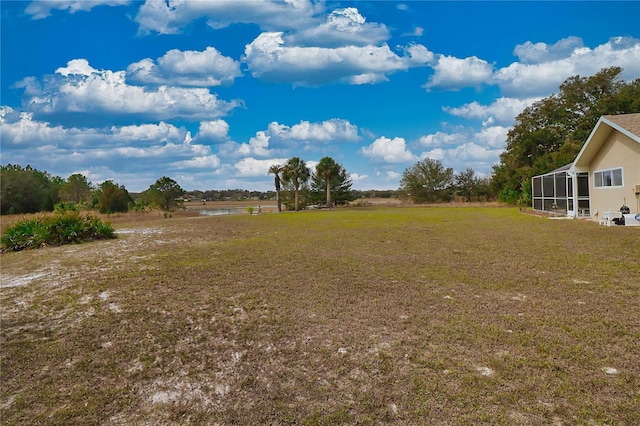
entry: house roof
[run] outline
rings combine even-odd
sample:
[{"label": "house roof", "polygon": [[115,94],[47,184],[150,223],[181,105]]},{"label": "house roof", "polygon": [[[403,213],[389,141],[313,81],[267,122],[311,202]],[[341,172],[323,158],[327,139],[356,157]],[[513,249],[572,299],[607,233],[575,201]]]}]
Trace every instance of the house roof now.
[{"label": "house roof", "polygon": [[640,143],[640,112],[633,114],[609,115],[602,116],[597,123],[576,158],[571,168],[574,171],[580,171],[581,168],[587,167],[609,136],[613,130],[616,130],[639,143]]},{"label": "house roof", "polygon": [[565,172],[569,170],[573,164],[574,163],[570,163],[551,171],[545,174],[545,175],[549,175],[558,173]]},{"label": "house roof", "polygon": [[640,113],[636,113],[634,114],[608,115],[604,115],[603,117],[615,124],[635,135],[640,138]]}]

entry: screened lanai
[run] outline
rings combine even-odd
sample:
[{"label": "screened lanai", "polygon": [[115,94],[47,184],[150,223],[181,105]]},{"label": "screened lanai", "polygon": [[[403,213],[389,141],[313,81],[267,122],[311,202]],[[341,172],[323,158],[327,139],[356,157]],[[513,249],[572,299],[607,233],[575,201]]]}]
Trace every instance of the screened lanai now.
[{"label": "screened lanai", "polygon": [[532,177],[532,206],[534,210],[550,212],[571,217],[588,217],[590,214],[590,206],[588,173],[584,172],[572,172],[571,169],[573,163],[571,163],[545,174]]}]

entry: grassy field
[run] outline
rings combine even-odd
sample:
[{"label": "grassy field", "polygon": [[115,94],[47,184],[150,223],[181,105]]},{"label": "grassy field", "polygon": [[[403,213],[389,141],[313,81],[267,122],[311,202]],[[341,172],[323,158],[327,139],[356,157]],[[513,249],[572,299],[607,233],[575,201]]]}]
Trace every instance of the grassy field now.
[{"label": "grassy field", "polygon": [[506,208],[369,207],[262,215],[193,216],[126,215],[112,218],[119,239],[2,255],[0,421],[6,425],[39,424],[149,424],[261,424],[284,425],[383,424],[640,425],[640,228],[601,227],[593,222],[543,219]]}]

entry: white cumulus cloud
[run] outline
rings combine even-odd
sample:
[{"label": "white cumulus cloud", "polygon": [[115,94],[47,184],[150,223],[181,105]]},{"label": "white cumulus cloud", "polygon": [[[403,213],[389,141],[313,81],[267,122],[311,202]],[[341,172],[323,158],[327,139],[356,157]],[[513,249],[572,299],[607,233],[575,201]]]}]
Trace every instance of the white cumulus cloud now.
[{"label": "white cumulus cloud", "polygon": [[406,58],[409,63],[413,65],[420,66],[428,64],[434,61],[435,56],[433,52],[429,51],[426,47],[420,44],[414,43],[410,43],[404,50],[406,54]]},{"label": "white cumulus cloud", "polygon": [[300,121],[297,125],[289,126],[273,122],[268,125],[268,133],[278,139],[285,140],[335,142],[353,142],[358,141],[358,127],[347,120],[339,119],[332,119],[321,122],[317,122],[313,123],[305,120]]},{"label": "white cumulus cloud", "polygon": [[208,47],[203,51],[182,51],[175,49],[169,51],[155,61],[149,58],[130,64],[127,68],[127,80],[135,83],[146,84],[210,87],[233,83],[234,79],[242,75],[239,62],[223,55],[213,47]]},{"label": "white cumulus cloud", "polygon": [[225,115],[241,103],[237,101],[226,101],[222,100],[205,88],[187,88],[163,86],[154,89],[126,84],[126,71],[94,70],[85,59],[77,59],[68,62],[67,67],[57,68],[55,76],[46,77],[41,86],[30,80],[23,96],[23,102],[28,110],[38,115],[50,115],[70,113],[93,116],[98,119],[106,113],[116,116],[132,115],[138,118],[157,120],[163,120],[175,118],[204,119],[212,119]]},{"label": "white cumulus cloud", "polygon": [[322,3],[315,3],[308,0],[290,0],[286,1],[264,0],[245,1],[229,0],[194,1],[172,0],[147,0],[141,6],[135,19],[142,33],[155,32],[163,34],[176,34],[192,22],[203,17],[207,19],[208,25],[216,29],[226,27],[233,23],[253,23],[264,29],[285,28],[283,29],[307,28],[316,22],[314,16],[322,11],[324,7]]},{"label": "white cumulus cloud", "polygon": [[94,170],[100,168],[117,171],[116,176],[127,174],[155,172],[171,163],[184,168],[188,166],[195,168],[215,165],[210,146],[194,143],[188,130],[163,122],[124,126],[115,126],[99,128],[82,128],[53,125],[47,122],[35,120],[32,113],[10,111],[5,108],[0,121],[0,137],[4,146],[12,148],[3,152],[3,161],[14,164],[39,164],[42,169],[66,176],[77,170]]},{"label": "white cumulus cloud", "polygon": [[299,46],[311,46],[334,47],[349,45],[356,45],[361,46],[372,45],[376,45],[389,39],[390,37],[389,31],[385,25],[380,23],[367,23],[365,17],[360,14],[357,8],[351,7],[333,10],[327,17],[326,22],[310,28],[301,30],[286,36],[287,43]]},{"label": "white cumulus cloud", "polygon": [[492,150],[497,148],[498,149],[503,149],[506,145],[506,141],[509,128],[501,126],[489,126],[485,127],[474,135],[474,141],[478,143],[481,146],[486,147]]},{"label": "white cumulus cloud", "polygon": [[554,44],[549,44],[541,42],[533,43],[529,40],[523,44],[516,46],[513,53],[518,57],[521,63],[526,64],[542,63],[569,57],[577,49],[583,48],[583,40],[578,37],[572,36],[560,40]]},{"label": "white cumulus cloud", "polygon": [[529,42],[516,48],[516,52],[523,58],[523,62],[516,62],[496,71],[494,77],[494,82],[501,88],[503,95],[511,97],[521,98],[538,96],[543,97],[557,91],[560,84],[570,76],[579,75],[584,77],[594,75],[603,68],[614,66],[619,66],[623,68],[622,79],[631,80],[640,77],[640,40],[629,37],[614,37],[607,42],[594,48],[582,47],[580,38],[574,38],[565,39],[550,47]]},{"label": "white cumulus cloud", "polygon": [[199,130],[196,136],[197,140],[208,140],[219,141],[228,139],[229,126],[227,122],[221,119],[210,121],[204,121],[200,122]]},{"label": "white cumulus cloud", "polygon": [[241,155],[250,155],[265,156],[269,155],[269,144],[270,136],[265,133],[261,131],[256,133],[256,135],[250,139],[248,144],[241,144],[238,151]]},{"label": "white cumulus cloud", "polygon": [[[306,86],[313,86],[329,83],[368,84],[388,80],[387,75],[416,66],[424,66],[420,61],[426,53],[414,47],[404,56],[397,55],[385,44],[378,46],[371,45],[361,46],[350,45],[337,48],[286,46],[282,32],[263,32],[254,41],[246,46],[243,59],[254,77],[264,80]],[[415,56],[410,55],[415,52]]]},{"label": "white cumulus cloud", "polygon": [[220,167],[220,159],[215,155],[204,155],[206,156],[196,157],[189,159],[171,163],[171,167],[178,169],[205,168],[209,168],[214,169]]},{"label": "white cumulus cloud", "polygon": [[417,141],[420,147],[432,149],[443,149],[447,150],[452,149],[471,143],[478,146],[490,149],[500,148],[504,147],[509,128],[501,126],[493,126],[489,125],[477,130],[474,128],[460,128],[458,131],[450,133],[438,131],[438,132],[420,137]]},{"label": "white cumulus cloud", "polygon": [[519,114],[526,108],[541,98],[528,98],[522,99],[502,97],[497,99],[492,103],[488,105],[483,105],[476,101],[471,102],[458,107],[443,107],[443,111],[455,116],[463,117],[469,119],[477,119],[486,120],[491,118],[493,122],[511,125],[514,121],[515,117]]},{"label": "white cumulus cloud", "polygon": [[354,182],[366,180],[369,176],[365,174],[353,173],[352,172],[349,176],[353,183]]},{"label": "white cumulus cloud", "polygon": [[509,127],[487,125],[479,130],[471,128],[462,128],[453,133],[439,132],[421,137],[418,141],[419,145],[427,149],[421,153],[420,158],[429,158],[441,161],[447,167],[451,167],[456,171],[460,171],[470,167],[480,175],[488,176],[493,165],[499,162],[499,155],[505,147],[506,139]]},{"label": "white cumulus cloud", "polygon": [[247,177],[262,177],[267,176],[269,167],[275,164],[284,164],[287,160],[286,158],[274,159],[257,159],[250,157],[239,160],[234,166],[240,176]]},{"label": "white cumulus cloud", "polygon": [[95,73],[99,73],[99,71],[90,66],[86,59],[75,59],[68,61],[68,62],[66,67],[59,67],[54,73],[59,74],[65,77],[69,77],[70,75],[74,75],[89,76]]},{"label": "white cumulus cloud", "polygon": [[393,171],[387,171],[386,174],[387,178],[391,180],[395,180],[399,179],[402,175],[400,173]]},{"label": "white cumulus cloud", "polygon": [[219,146],[219,153],[225,157],[237,157],[242,156],[265,157],[278,153],[282,154],[292,149],[303,150],[309,150],[317,143],[325,145],[356,142],[360,139],[358,133],[358,127],[347,120],[335,118],[319,122],[311,122],[304,120],[291,126],[274,122],[268,124],[267,129],[257,131],[248,143],[238,143],[230,141]]},{"label": "white cumulus cloud", "polygon": [[[497,101],[492,107],[496,109],[508,107],[508,103],[517,104],[516,99],[526,103],[532,99],[548,96],[557,91],[560,84],[569,77],[576,75],[587,77],[595,74],[605,67],[620,66],[623,70],[620,78],[629,81],[640,77],[640,40],[630,37],[613,37],[605,43],[592,48],[584,46],[581,38],[572,36],[560,40],[554,44],[526,42],[515,47],[514,52],[520,60],[500,69],[494,69],[494,65],[478,57],[457,58],[452,56],[439,55],[435,63],[430,64],[435,72],[423,87],[427,89],[458,90],[465,87],[478,87],[482,85],[497,85],[501,90],[503,96],[512,100]],[[467,114],[480,109],[478,105],[473,103],[459,109],[450,109],[453,113]],[[503,123],[510,114],[505,110],[503,116],[496,114],[495,118]]]},{"label": "white cumulus cloud", "polygon": [[159,124],[146,124],[122,126],[112,126],[110,132],[114,140],[118,141],[122,141],[130,143],[134,141],[137,143],[145,142],[150,143],[167,142],[171,141],[175,142],[184,140],[186,136],[186,130],[161,121]]},{"label": "white cumulus cloud", "polygon": [[483,146],[478,145],[473,142],[469,142],[462,145],[451,148],[435,148],[429,151],[423,152],[420,156],[421,159],[428,158],[441,161],[445,167],[451,167],[457,172],[465,170],[468,167],[472,168],[478,175],[487,176],[490,174],[492,165],[499,163],[499,156],[503,149],[493,149]]},{"label": "white cumulus cloud", "polygon": [[257,131],[255,136],[251,137],[248,143],[240,143],[229,141],[218,146],[218,152],[222,157],[233,158],[252,156],[263,157],[267,157],[272,155],[273,151],[270,147],[271,136],[265,131]]},{"label": "white cumulus cloud", "polygon": [[22,146],[40,146],[46,144],[54,143],[61,149],[81,149],[114,148],[133,144],[139,147],[161,143],[182,143],[187,137],[188,132],[184,129],[164,122],[124,126],[112,126],[108,128],[87,128],[65,127],[44,121],[33,120],[33,113],[21,112],[16,119],[15,113],[3,118],[0,122],[0,129],[3,145],[15,145],[16,149]]},{"label": "white cumulus cloud", "polygon": [[68,12],[73,13],[80,11],[89,11],[94,7],[106,5],[107,6],[118,6],[130,4],[130,0],[45,0],[37,0],[30,3],[25,10],[25,13],[32,16],[32,19],[42,19],[50,16],[52,10],[70,11]]},{"label": "white cumulus cloud", "polygon": [[449,133],[438,131],[438,132],[420,137],[418,141],[419,145],[423,147],[442,147],[447,146],[458,145],[463,143],[467,140],[467,136],[463,134],[455,133]]},{"label": "white cumulus cloud", "polygon": [[472,87],[490,83],[493,73],[493,65],[484,60],[474,56],[461,59],[451,56],[440,55],[435,65],[433,65],[434,73],[423,87],[429,90],[433,88],[452,90],[458,90],[464,87]]},{"label": "white cumulus cloud", "polygon": [[43,141],[56,142],[65,140],[68,132],[61,126],[52,126],[46,122],[34,121],[32,113],[23,112],[19,113],[19,118],[14,120],[16,114],[12,108],[3,109],[2,119],[0,123],[0,132],[2,143],[5,149],[4,155],[6,159],[6,147],[14,145],[16,146],[40,145]]},{"label": "white cumulus cloud", "polygon": [[388,163],[401,163],[414,161],[416,158],[407,147],[405,139],[400,137],[396,137],[392,139],[383,136],[373,141],[372,145],[362,147],[359,152],[366,157],[374,161]]}]

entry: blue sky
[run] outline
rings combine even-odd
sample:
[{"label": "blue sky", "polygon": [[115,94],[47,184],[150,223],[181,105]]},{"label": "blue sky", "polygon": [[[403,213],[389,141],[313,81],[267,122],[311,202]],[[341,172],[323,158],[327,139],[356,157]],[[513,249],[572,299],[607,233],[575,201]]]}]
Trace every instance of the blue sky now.
[{"label": "blue sky", "polygon": [[163,175],[173,178],[186,190],[229,189],[270,190],[273,182],[267,167],[298,155],[313,169],[320,158],[330,155],[350,172],[355,189],[397,189],[404,169],[429,156],[458,172],[470,166],[480,175],[489,175],[505,145],[506,135],[517,114],[537,99],[551,95],[569,75],[589,76],[608,66],[622,66],[624,80],[640,79],[640,2],[536,2],[324,1],[214,0],[196,1],[62,0],[58,1],[1,1],[1,72],[0,115],[1,163],[28,165],[64,178],[79,172],[95,184],[111,179],[133,192],[143,191]]}]

